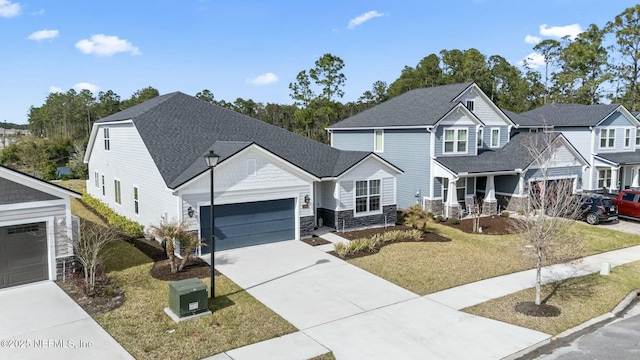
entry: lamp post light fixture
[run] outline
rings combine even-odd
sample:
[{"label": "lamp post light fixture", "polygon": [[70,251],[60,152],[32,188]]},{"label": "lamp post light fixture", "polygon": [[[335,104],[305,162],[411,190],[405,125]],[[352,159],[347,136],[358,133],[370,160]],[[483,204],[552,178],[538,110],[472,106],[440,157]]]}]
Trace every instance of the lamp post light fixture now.
[{"label": "lamp post light fixture", "polygon": [[211,237],[210,235],[211,243],[211,259],[210,274],[211,278],[210,283],[210,299],[215,299],[214,263],[215,248],[214,217],[214,170],[220,157],[212,150],[210,150],[208,155],[205,155],[204,157],[208,166],[210,170],[210,225]]}]

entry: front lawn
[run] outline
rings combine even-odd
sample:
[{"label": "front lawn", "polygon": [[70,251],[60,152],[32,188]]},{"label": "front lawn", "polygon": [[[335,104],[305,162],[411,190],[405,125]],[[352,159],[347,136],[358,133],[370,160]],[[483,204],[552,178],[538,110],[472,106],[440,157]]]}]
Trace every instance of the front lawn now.
[{"label": "front lawn", "polygon": [[[531,258],[526,255],[526,248],[517,235],[503,235],[469,234],[452,227],[439,224],[430,224],[430,229],[440,235],[450,238],[452,242],[428,243],[396,243],[383,247],[379,253],[347,261],[352,264],[381,277],[420,295],[424,295],[461,285],[497,276],[534,268],[535,264]],[[623,233],[597,226],[578,223],[572,228],[586,243],[584,250],[575,257],[581,257],[640,244],[640,236]]]},{"label": "front lawn", "polygon": [[514,305],[519,302],[532,301],[536,295],[534,289],[528,289],[464,309],[465,312],[525,327],[554,335],[576,326],[588,320],[609,312],[623,299],[631,292],[640,288],[640,261],[631,263],[613,268],[609,276],[603,276],[595,274],[574,278],[543,286],[543,296],[547,296],[547,304],[553,305],[561,309],[561,314],[556,317],[538,317],[528,316],[514,311]]},{"label": "front lawn", "polygon": [[[126,300],[122,307],[95,317],[97,322],[137,359],[199,359],[242,346],[280,336],[297,331],[297,329],[280,317],[224,276],[216,276],[216,300],[208,303],[213,315],[181,323],[175,323],[165,314],[163,309],[168,306],[168,281],[158,280],[148,275],[154,263],[148,258],[142,261],[146,256],[129,243],[120,242],[111,248],[112,252],[107,265],[109,277],[125,292]],[[209,284],[210,278],[203,278],[204,284]]]}]

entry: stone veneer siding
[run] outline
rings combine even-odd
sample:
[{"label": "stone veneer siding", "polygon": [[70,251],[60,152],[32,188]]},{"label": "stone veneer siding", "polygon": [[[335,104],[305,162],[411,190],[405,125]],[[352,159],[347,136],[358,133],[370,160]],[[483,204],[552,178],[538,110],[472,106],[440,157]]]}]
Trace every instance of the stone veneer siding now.
[{"label": "stone veneer siding", "polygon": [[301,239],[311,237],[314,229],[315,227],[315,220],[314,216],[308,216],[304,217],[300,217],[300,237]]},{"label": "stone veneer siding", "polygon": [[433,200],[424,199],[424,210],[428,212],[430,212],[436,216],[440,215],[444,217],[444,206],[442,200],[439,199]]},{"label": "stone veneer siding", "polygon": [[527,203],[527,197],[514,197],[499,195],[497,198],[500,205],[501,210],[506,210],[514,212],[517,212],[521,210],[525,210]]},{"label": "stone veneer siding", "polygon": [[498,212],[498,201],[483,201],[482,205],[482,209],[481,213],[484,215],[496,215]]},{"label": "stone veneer siding", "polygon": [[354,217],[354,210],[337,211],[322,208],[318,208],[318,214],[323,220],[323,225],[328,227],[335,228],[337,231],[367,228],[386,225],[391,226],[395,225],[397,220],[397,205],[391,205],[387,206],[383,206],[383,212],[380,214]]},{"label": "stone veneer siding", "polygon": [[61,281],[64,279],[68,280],[70,275],[75,269],[75,259],[72,255],[67,257],[61,258],[56,259],[56,280]]}]

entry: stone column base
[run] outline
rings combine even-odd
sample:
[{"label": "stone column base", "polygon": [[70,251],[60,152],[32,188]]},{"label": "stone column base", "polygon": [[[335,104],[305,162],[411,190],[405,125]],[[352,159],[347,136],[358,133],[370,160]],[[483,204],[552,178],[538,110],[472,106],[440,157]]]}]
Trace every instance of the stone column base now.
[{"label": "stone column base", "polygon": [[497,201],[490,201],[492,202],[487,201],[483,201],[482,206],[482,214],[485,215],[496,215],[497,213]]},{"label": "stone column base", "polygon": [[461,208],[459,204],[457,205],[449,206],[448,208],[448,212],[449,218],[459,218],[461,214]]}]

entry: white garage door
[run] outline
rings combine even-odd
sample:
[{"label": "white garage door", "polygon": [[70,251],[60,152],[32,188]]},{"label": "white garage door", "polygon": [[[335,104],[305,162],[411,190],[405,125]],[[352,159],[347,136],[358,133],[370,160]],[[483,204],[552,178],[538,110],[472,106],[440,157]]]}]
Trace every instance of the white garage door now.
[{"label": "white garage door", "polygon": [[48,268],[46,223],[34,223],[4,227],[0,228],[0,288],[4,288],[48,279]]}]

